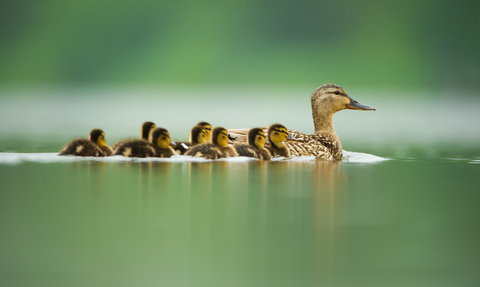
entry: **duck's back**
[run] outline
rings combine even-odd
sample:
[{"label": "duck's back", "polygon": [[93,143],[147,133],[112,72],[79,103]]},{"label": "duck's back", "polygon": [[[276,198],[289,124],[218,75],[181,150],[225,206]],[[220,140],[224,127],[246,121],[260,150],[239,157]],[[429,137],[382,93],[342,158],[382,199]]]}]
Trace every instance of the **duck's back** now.
[{"label": "duck's back", "polygon": [[156,156],[155,150],[152,144],[144,140],[137,140],[129,140],[118,146],[115,150],[114,155],[122,155],[126,157],[138,157],[143,158],[148,157],[152,157]]},{"label": "duck's back", "polygon": [[172,148],[174,149],[176,153],[183,155],[192,147],[192,144],[190,142],[178,141],[180,142],[175,142],[176,145]]},{"label": "duck's back", "polygon": [[169,146],[169,147],[164,149],[160,148],[157,146],[156,148],[155,146],[155,151],[156,157],[167,158],[168,158],[176,154],[174,149],[173,148]]},{"label": "duck's back", "polygon": [[342,156],[342,147],[339,143],[338,139],[324,135],[316,134],[318,135],[308,135],[297,131],[293,131],[289,130],[289,134],[297,140],[289,140],[285,142],[290,151],[291,155],[298,156],[304,155],[309,156],[314,156],[323,158],[329,160],[340,160]]},{"label": "duck's back", "polygon": [[95,144],[89,140],[83,139],[76,139],[71,142],[64,147],[59,153],[59,155],[64,155],[87,156],[91,156],[95,157],[104,156],[103,151]]},{"label": "duck's back", "polygon": [[116,143],[112,146],[113,151],[115,152],[120,146],[128,142],[129,142],[137,140],[142,140],[144,139],[129,138],[131,139],[127,139],[121,140]]},{"label": "duck's back", "polygon": [[257,158],[257,154],[255,150],[252,146],[245,144],[240,144],[238,145],[234,145],[234,147],[236,150],[239,156],[253,157]]},{"label": "duck's back", "polygon": [[269,160],[271,159],[271,155],[269,151],[265,149],[260,149],[260,148],[249,145],[243,144],[239,144],[241,145],[233,145],[236,150],[239,156],[253,157],[262,160]]},{"label": "duck's back", "polygon": [[216,145],[212,144],[202,144],[192,147],[191,149],[187,151],[185,155],[197,157],[204,157],[207,159],[216,159],[226,157],[226,155],[221,150],[221,148]]}]

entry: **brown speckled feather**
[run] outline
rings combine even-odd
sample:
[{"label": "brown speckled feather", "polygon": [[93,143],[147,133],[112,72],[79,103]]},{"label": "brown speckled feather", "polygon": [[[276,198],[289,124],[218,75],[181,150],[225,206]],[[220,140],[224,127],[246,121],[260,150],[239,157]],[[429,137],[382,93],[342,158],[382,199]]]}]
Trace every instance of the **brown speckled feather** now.
[{"label": "brown speckled feather", "polygon": [[91,141],[90,140],[82,139],[76,139],[66,145],[59,153],[59,155],[66,155],[85,156],[100,157],[105,156],[103,152],[100,147]]},{"label": "brown speckled feather", "polygon": [[289,134],[297,140],[295,141],[289,140],[285,143],[289,149],[292,155],[299,156],[303,155],[310,156],[314,156],[329,160],[341,160],[342,156],[342,150],[338,140],[325,135],[308,135],[301,133],[297,131],[289,130]]},{"label": "brown speckled feather", "polygon": [[[299,156],[303,155],[308,156],[314,156],[330,160],[340,160],[342,157],[342,151],[339,147],[337,141],[334,139],[325,135],[309,135],[293,130],[288,130],[289,135],[290,135],[297,140],[287,140],[285,143],[289,150],[291,155],[295,156]],[[236,144],[241,144],[245,143],[248,131],[248,129],[229,129],[228,131]],[[278,154],[273,151],[268,144],[267,147],[273,154]],[[265,133],[267,132],[268,128],[263,128]]]}]

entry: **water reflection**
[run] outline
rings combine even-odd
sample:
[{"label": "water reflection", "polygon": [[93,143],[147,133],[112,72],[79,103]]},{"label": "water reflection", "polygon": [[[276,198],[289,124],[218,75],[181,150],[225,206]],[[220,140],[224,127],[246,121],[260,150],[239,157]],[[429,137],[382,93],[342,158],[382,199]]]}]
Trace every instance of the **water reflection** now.
[{"label": "water reflection", "polygon": [[[461,277],[475,280],[478,257],[475,253],[479,212],[477,206],[478,194],[471,188],[480,166],[461,162],[450,163],[392,161],[376,165],[358,165],[317,160],[308,162],[187,162],[177,163],[155,162],[78,162],[43,165],[28,163],[12,167],[0,166],[3,175],[0,207],[1,247],[9,284],[28,275],[31,281],[43,285],[71,286],[74,281],[88,287],[88,282],[99,282],[105,278],[116,278],[116,282],[136,282],[140,285],[205,286],[370,286],[372,281],[381,282],[376,286],[388,286],[391,278],[398,278],[402,286],[422,286],[416,283],[442,277],[446,286]],[[425,165],[434,172],[425,172]]]}]

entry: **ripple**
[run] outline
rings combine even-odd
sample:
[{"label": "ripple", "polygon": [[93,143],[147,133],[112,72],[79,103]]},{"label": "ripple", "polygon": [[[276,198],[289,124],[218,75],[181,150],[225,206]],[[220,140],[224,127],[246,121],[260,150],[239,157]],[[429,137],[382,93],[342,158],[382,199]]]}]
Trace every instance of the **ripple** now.
[{"label": "ripple", "polygon": [[[130,158],[121,156],[101,157],[89,157],[67,156],[59,156],[58,153],[0,153],[0,164],[15,165],[23,162],[46,163],[61,163],[87,161],[94,161],[118,163],[125,162],[210,162],[213,160],[208,160],[204,158],[193,157],[180,155],[175,155],[170,158]],[[343,162],[356,163],[372,163],[384,161],[389,159],[365,153],[343,151],[344,157]],[[286,161],[299,162],[312,161],[316,159],[314,156],[293,156],[288,158],[282,157],[274,157],[271,161]],[[257,159],[246,157],[233,157],[229,158],[219,159],[215,161],[240,162],[245,162],[254,161]]]}]

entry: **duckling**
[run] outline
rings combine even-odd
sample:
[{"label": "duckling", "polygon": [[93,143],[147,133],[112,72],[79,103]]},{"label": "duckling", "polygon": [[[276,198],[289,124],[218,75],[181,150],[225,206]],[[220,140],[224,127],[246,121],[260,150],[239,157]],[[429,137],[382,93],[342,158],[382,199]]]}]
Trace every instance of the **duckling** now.
[{"label": "duckling", "polygon": [[153,131],[152,136],[152,144],[154,147],[156,155],[154,156],[159,157],[171,157],[171,156],[176,154],[174,149],[170,146],[171,143],[176,144],[171,140],[169,132],[166,129],[162,128],[157,128]]},{"label": "duckling", "polygon": [[248,135],[247,144],[234,145],[235,148],[239,156],[244,156],[257,158],[261,160],[270,160],[271,156],[270,152],[265,148],[265,136],[264,131],[260,128],[254,128],[249,131]]},{"label": "duckling", "polygon": [[212,128],[210,124],[206,122],[200,122],[190,130],[189,138],[189,142],[175,142],[174,150],[179,154],[184,154],[193,146],[200,144],[204,144],[209,142],[210,137]]},{"label": "duckling", "polygon": [[229,140],[227,130],[221,127],[216,127],[212,132],[212,143],[201,144],[193,147],[184,155],[199,157],[204,157],[207,159],[215,159],[227,157],[235,157],[239,155],[234,148],[229,145]]},{"label": "duckling", "polygon": [[[337,161],[341,160],[343,156],[343,151],[341,142],[335,132],[333,125],[333,115],[340,110],[349,109],[358,110],[375,111],[375,108],[365,104],[360,103],[349,96],[342,87],[334,84],[324,84],[316,89],[311,96],[312,114],[315,130],[314,134],[309,135],[293,130],[288,130],[289,135],[296,141],[288,141],[284,144],[288,147],[291,155],[300,156],[300,155],[315,156],[323,159]],[[241,135],[244,134],[244,130],[228,130],[233,135],[237,134]]]},{"label": "duckling", "polygon": [[115,151],[119,148],[118,147],[127,142],[136,141],[146,141],[148,142],[151,135],[153,131],[156,127],[155,123],[148,121],[143,123],[141,129],[140,134],[141,138],[139,139],[128,139],[119,141],[113,145],[112,149]]},{"label": "duckling", "polygon": [[176,153],[170,146],[170,136],[167,130],[162,128],[156,128],[151,134],[151,143],[143,140],[136,140],[128,141],[118,147],[113,155],[122,155],[126,157],[139,157],[143,158],[148,157],[170,157]]},{"label": "duckling", "polygon": [[197,124],[198,126],[202,126],[206,131],[206,136],[208,140],[209,143],[210,141],[212,130],[212,126],[207,122],[202,121]]},{"label": "duckling", "polygon": [[102,130],[98,129],[94,129],[90,132],[88,140],[84,139],[77,139],[72,141],[65,146],[59,153],[59,155],[65,155],[88,156],[99,157],[112,155],[113,151],[111,149],[106,143],[105,134]]},{"label": "duckling", "polygon": [[270,149],[269,149],[272,155],[276,155],[280,156],[289,157],[291,154],[289,149],[284,142],[286,141],[289,136],[289,134],[286,127],[280,124],[272,124],[268,129],[267,133],[268,135],[268,139],[271,144]]}]

